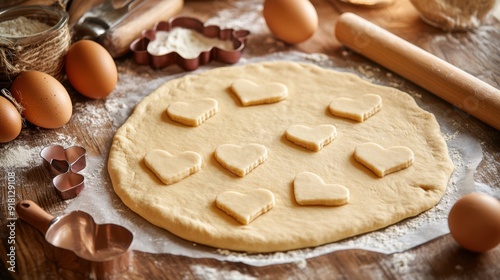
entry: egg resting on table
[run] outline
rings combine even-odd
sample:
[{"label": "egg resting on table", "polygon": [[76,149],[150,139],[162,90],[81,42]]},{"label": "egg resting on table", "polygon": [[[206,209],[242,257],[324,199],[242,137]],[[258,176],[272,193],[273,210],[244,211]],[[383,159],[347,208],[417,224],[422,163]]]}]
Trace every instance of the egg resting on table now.
[{"label": "egg resting on table", "polygon": [[23,108],[22,114],[28,121],[37,126],[50,129],[58,128],[64,126],[70,119],[72,115],[72,103],[69,94],[63,85],[53,77],[43,72],[37,71],[27,71],[20,74],[14,81],[11,87],[11,93],[14,98]]},{"label": "egg resting on table", "polygon": [[477,252],[484,252],[492,249],[500,243],[500,203],[495,197],[480,193],[472,193],[463,196],[456,202],[450,211],[448,221],[450,232],[452,236],[460,245],[466,249]]},{"label": "egg resting on table", "polygon": [[65,65],[67,77],[71,84],[78,92],[87,97],[95,99],[103,98],[109,95],[113,90],[118,80],[117,68],[113,59],[107,50],[96,42],[89,40],[82,40],[73,44],[67,52],[65,60]]},{"label": "egg resting on table", "polygon": [[10,101],[5,98],[0,96],[0,143],[8,142],[13,140],[20,134],[22,127],[22,120],[21,116],[14,105]]},{"label": "egg resting on table", "polygon": [[304,42],[313,35],[318,26],[318,15],[313,5],[307,0],[266,0],[263,7],[263,15],[267,25],[272,33],[278,38],[288,43],[293,44]]}]

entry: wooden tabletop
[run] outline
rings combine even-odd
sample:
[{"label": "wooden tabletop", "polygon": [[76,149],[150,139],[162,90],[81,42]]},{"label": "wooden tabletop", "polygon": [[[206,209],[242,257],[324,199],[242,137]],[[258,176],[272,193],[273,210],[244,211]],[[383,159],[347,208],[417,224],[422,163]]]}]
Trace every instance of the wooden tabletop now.
[{"label": "wooden tabletop", "polygon": [[[407,251],[390,255],[360,250],[339,251],[309,259],[303,262],[258,267],[235,262],[223,262],[212,259],[191,258],[167,254],[153,254],[134,252],[132,266],[129,270],[111,278],[116,279],[330,279],[497,279],[500,274],[500,246],[488,252],[480,254],[467,251],[459,247],[449,234]],[[319,16],[319,28],[312,38],[301,44],[287,45],[275,40],[262,42],[271,35],[250,39],[243,57],[247,59],[279,51],[295,50],[307,53],[322,53],[340,61],[349,61],[350,65],[365,65],[371,62],[341,46],[333,34],[334,21],[342,12],[354,12],[473,75],[495,87],[500,88],[500,23],[494,19],[474,32],[445,32],[424,23],[408,0],[397,0],[393,6],[376,9],[358,7],[335,0],[312,0]],[[8,211],[9,199],[7,180],[11,177],[15,178],[16,199],[31,199],[54,215],[61,214],[68,204],[60,200],[51,189],[46,188],[48,177],[46,170],[36,159],[28,168],[23,157],[10,166],[0,166],[1,239],[0,258],[2,262],[0,279],[86,279],[82,273],[59,268],[45,257],[46,242],[42,234],[22,220],[15,221],[15,231],[8,227],[12,220]],[[7,144],[0,144],[0,158],[13,150],[25,150],[61,139],[61,134],[73,137],[93,155],[106,158],[116,126],[103,114],[102,119],[109,122],[106,129],[97,133],[79,125],[78,115],[74,115],[71,121],[63,128],[49,131],[28,126],[16,140]],[[483,159],[474,176],[475,181],[500,189],[500,132],[468,115],[450,107],[461,123],[476,136],[483,150]],[[203,21],[216,16],[217,9],[226,7],[230,4],[235,5],[238,1],[201,1],[186,1],[181,14],[197,17]],[[87,103],[102,107],[105,114],[111,114],[103,100],[86,100],[69,87],[75,105],[83,106]],[[120,74],[134,73],[130,67],[136,67],[130,54],[116,60]],[[173,70],[159,72],[151,70],[143,75],[153,80],[166,73],[178,74],[183,72],[173,66]],[[15,272],[7,271],[11,250],[10,239],[15,239]],[[113,95],[129,94],[130,88],[118,86]],[[76,114],[91,113],[80,109]],[[421,88],[414,86],[417,91],[425,92]],[[257,2],[255,9],[262,8]],[[203,268],[197,271],[194,267]],[[269,31],[263,30],[261,35]]]}]

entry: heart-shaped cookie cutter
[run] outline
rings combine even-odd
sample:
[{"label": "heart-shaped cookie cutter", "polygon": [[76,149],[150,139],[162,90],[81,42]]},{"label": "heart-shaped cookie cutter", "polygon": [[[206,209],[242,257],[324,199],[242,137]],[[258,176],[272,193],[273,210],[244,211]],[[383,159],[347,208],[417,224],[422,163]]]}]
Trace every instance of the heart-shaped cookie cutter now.
[{"label": "heart-shaped cookie cutter", "polygon": [[124,271],[131,265],[133,252],[130,248],[133,241],[133,234],[126,228],[116,224],[97,224],[91,215],[82,211],[73,211],[68,214],[59,217],[55,217],[46,212],[31,200],[21,200],[16,205],[16,211],[19,217],[40,231],[51,247],[45,251],[47,257],[63,268],[81,272],[92,278],[107,278],[113,275]]},{"label": "heart-shaped cookie cutter", "polygon": [[[134,58],[137,63],[142,65],[146,65],[150,64],[153,68],[162,68],[171,65],[175,63],[187,71],[191,71],[196,69],[201,65],[206,64],[213,60],[225,63],[232,64],[238,62],[242,54],[247,38],[250,33],[248,30],[222,29],[221,27],[214,25],[205,26],[203,22],[195,18],[180,16],[171,18],[169,21],[160,21],[151,29],[144,30],[139,38],[131,43],[130,48],[134,54]],[[218,38],[222,40],[232,40],[234,49],[232,50],[225,50],[215,47],[209,50],[200,53],[198,57],[194,58],[185,58],[176,52],[171,52],[164,55],[152,55],[147,50],[148,44],[155,39],[156,31],[169,31],[176,27],[179,27],[194,30],[210,38]]]},{"label": "heart-shaped cookie cutter", "polygon": [[72,146],[66,149],[59,145],[53,145],[43,148],[40,154],[44,161],[45,166],[46,166],[53,178],[52,182],[59,197],[64,200],[74,198],[82,191],[85,186],[84,181],[84,176],[77,173],[86,167],[86,150],[82,147],[76,146]]}]

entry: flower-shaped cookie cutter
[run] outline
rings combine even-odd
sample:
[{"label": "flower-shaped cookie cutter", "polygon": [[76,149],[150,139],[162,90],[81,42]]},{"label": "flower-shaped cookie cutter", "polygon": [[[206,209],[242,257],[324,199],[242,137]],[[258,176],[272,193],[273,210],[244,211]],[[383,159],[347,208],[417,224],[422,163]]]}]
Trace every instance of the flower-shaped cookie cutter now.
[{"label": "flower-shaped cookie cutter", "polygon": [[[201,65],[206,64],[213,60],[229,64],[234,64],[240,60],[248,36],[251,33],[247,30],[221,29],[221,27],[214,25],[205,26],[203,22],[194,18],[181,16],[172,18],[168,21],[160,21],[151,29],[143,30],[140,38],[137,39],[131,43],[130,48],[134,54],[134,58],[137,63],[143,65],[150,65],[154,68],[162,68],[171,65],[175,63],[187,71],[191,71],[196,69]],[[209,50],[201,52],[197,58],[185,58],[176,52],[172,52],[162,55],[152,55],[147,50],[148,44],[155,39],[157,31],[169,31],[176,27],[186,28],[194,30],[209,38],[218,38],[221,40],[232,40],[234,49],[232,50],[224,50],[217,47],[214,47]]]},{"label": "flower-shaped cookie cutter", "polygon": [[59,197],[64,200],[74,198],[82,191],[85,186],[84,181],[84,176],[77,173],[86,167],[86,150],[82,147],[76,146],[72,146],[66,149],[59,145],[53,145],[43,148],[40,154],[44,161],[45,166],[46,166],[53,178],[52,182]]}]

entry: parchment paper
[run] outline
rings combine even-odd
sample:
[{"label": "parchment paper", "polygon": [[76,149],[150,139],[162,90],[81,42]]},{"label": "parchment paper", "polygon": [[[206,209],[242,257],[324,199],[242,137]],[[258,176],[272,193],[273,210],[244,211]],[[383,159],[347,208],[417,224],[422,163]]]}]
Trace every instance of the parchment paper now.
[{"label": "parchment paper", "polygon": [[[266,254],[249,254],[218,249],[193,243],[179,238],[162,229],[152,225],[126,207],[114,192],[107,171],[106,156],[87,156],[88,166],[82,173],[86,179],[86,187],[78,197],[69,203],[66,213],[76,210],[82,210],[91,214],[98,223],[115,223],[126,227],[134,233],[133,250],[154,253],[167,253],[195,258],[212,258],[224,261],[241,262],[252,265],[259,266],[300,261],[339,250],[350,249],[363,249],[388,254],[405,251],[449,232],[447,224],[447,215],[454,202],[462,195],[478,189],[496,196],[500,196],[500,190],[482,184],[476,186],[473,178],[474,172],[482,158],[481,146],[475,136],[470,134],[457,118],[464,113],[394,74],[371,64],[361,64],[317,54],[307,54],[296,52],[280,52],[275,54],[261,56],[250,59],[242,59],[238,64],[272,60],[287,60],[312,63],[327,68],[354,73],[374,83],[395,87],[407,92],[412,96],[422,108],[435,114],[441,126],[443,136],[446,140],[455,168],[444,197],[434,208],[415,217],[405,220],[387,228],[341,241],[313,248]],[[129,89],[117,88],[118,92],[128,91],[127,94],[113,95],[107,98],[105,106],[114,126],[119,127],[126,119],[135,105],[146,95],[168,80],[187,74],[181,72],[168,76],[161,76],[146,84],[140,74],[132,72],[119,76],[120,80],[129,80]],[[221,66],[217,63],[212,63],[190,74]],[[163,71],[179,71],[175,68]],[[132,63],[121,67],[131,67]],[[90,123],[95,127],[101,124]],[[142,68],[136,71],[146,70]]]}]

